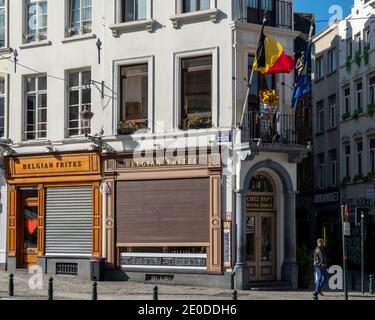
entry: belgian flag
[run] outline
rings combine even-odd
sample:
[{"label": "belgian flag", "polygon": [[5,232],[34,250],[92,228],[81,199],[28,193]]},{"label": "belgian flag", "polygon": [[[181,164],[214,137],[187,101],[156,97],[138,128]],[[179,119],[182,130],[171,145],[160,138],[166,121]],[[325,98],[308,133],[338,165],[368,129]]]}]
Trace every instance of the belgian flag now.
[{"label": "belgian flag", "polygon": [[290,73],[294,69],[295,61],[294,57],[286,55],[282,46],[279,42],[272,38],[265,35],[264,32],[264,24],[262,28],[257,51],[254,61],[253,67],[253,71],[257,71],[265,74],[286,73]]}]

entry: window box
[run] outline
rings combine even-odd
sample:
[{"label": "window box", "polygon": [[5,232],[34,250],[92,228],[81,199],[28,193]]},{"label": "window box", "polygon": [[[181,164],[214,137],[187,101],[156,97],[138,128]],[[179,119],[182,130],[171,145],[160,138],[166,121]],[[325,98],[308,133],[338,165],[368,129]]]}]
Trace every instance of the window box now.
[{"label": "window box", "polygon": [[149,32],[153,32],[154,28],[155,20],[151,19],[147,19],[145,20],[141,20],[126,22],[119,23],[109,26],[109,27],[112,31],[113,36],[118,37],[121,32],[125,32],[143,29],[148,31]]},{"label": "window box", "polygon": [[355,177],[354,175],[353,182],[357,182],[363,180],[363,174],[357,174]]},{"label": "window box", "polygon": [[352,117],[352,119],[357,120],[358,120],[358,119],[361,113],[362,115],[363,111],[363,108],[361,107],[357,109],[356,109],[353,114]]},{"label": "window box", "polygon": [[351,182],[351,177],[349,176],[345,177],[344,177],[340,184],[341,189],[342,188],[346,188],[347,184]]},{"label": "window box", "polygon": [[197,114],[189,115],[189,117],[183,121],[181,129],[185,130],[192,129],[200,129],[211,128],[212,126],[212,121],[211,116],[206,116],[195,113]]},{"label": "window box", "polygon": [[346,112],[348,113],[344,113],[342,116],[342,120],[344,121],[350,118],[351,114],[350,112]]},{"label": "window box", "polygon": [[370,172],[367,176],[368,181],[372,181],[375,180],[375,172]]},{"label": "window box", "polygon": [[371,103],[373,104],[369,104],[367,107],[368,115],[371,117],[373,117],[375,113],[375,103]]},{"label": "window box", "polygon": [[118,130],[117,130],[119,135],[129,135],[133,134],[137,131],[141,129],[148,129],[147,127],[148,121],[146,120],[128,120],[124,121],[120,121],[118,124]]},{"label": "window box", "polygon": [[216,8],[212,8],[214,9],[203,10],[173,15],[169,18],[172,22],[174,28],[180,28],[181,24],[186,21],[202,20],[207,19],[215,23],[218,22],[219,18],[219,10]]}]

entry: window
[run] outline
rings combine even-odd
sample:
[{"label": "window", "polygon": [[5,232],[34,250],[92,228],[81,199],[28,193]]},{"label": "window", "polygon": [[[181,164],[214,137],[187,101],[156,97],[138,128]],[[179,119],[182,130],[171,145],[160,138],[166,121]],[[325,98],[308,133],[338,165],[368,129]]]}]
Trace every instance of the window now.
[{"label": "window", "polygon": [[6,0],[0,0],[0,48],[2,48],[6,46],[5,39],[6,41]]},{"label": "window", "polygon": [[356,34],[354,38],[356,46],[356,50],[360,52],[362,51],[362,44],[361,37],[361,33],[357,33],[359,34]]},{"label": "window", "polygon": [[148,64],[142,64],[138,65],[132,65],[121,67],[121,102],[120,119],[122,122],[131,121],[135,121],[140,128],[147,128],[148,122]]},{"label": "window", "polygon": [[344,91],[344,103],[345,113],[350,113],[350,88],[345,88]]},{"label": "window", "polygon": [[317,104],[317,133],[321,133],[324,132],[325,127],[324,124],[324,105],[323,101],[319,101]]},{"label": "window", "polygon": [[336,149],[329,151],[329,158],[330,176],[330,182],[331,186],[336,186],[337,182],[337,153]]},{"label": "window", "polygon": [[346,40],[346,51],[347,57],[352,57],[353,50],[352,39],[350,38]]},{"label": "window", "polygon": [[375,172],[375,138],[371,138],[369,142],[369,150],[370,150],[369,154],[370,158],[370,161],[369,166],[370,164],[369,171],[371,172]]},{"label": "window", "polygon": [[357,106],[356,104],[357,109],[363,108],[362,107],[363,97],[362,86],[362,82],[358,82],[360,83],[357,83],[356,88],[356,100]]},{"label": "window", "polygon": [[322,78],[323,78],[324,74],[323,57],[322,55],[321,57],[317,58],[316,61],[316,79],[318,80]]},{"label": "window", "polygon": [[329,114],[330,112],[329,118],[330,128],[335,128],[336,126],[336,95],[333,95],[328,98],[329,104]]},{"label": "window", "polygon": [[210,0],[183,0],[183,13],[185,13],[197,11],[202,10],[206,10],[210,8]]},{"label": "window", "polygon": [[5,80],[4,78],[0,78],[0,138],[3,137],[4,137],[5,131]]},{"label": "window", "polygon": [[182,108],[181,113],[182,127],[186,128],[189,122],[193,122],[192,120],[198,115],[209,127],[212,119],[212,56],[206,56],[202,57],[181,59],[182,77],[182,97],[181,106]]},{"label": "window", "polygon": [[85,132],[89,133],[89,128],[85,127],[81,118],[81,114],[84,110],[91,111],[91,71],[87,70],[83,71],[76,71],[68,73],[68,87],[69,85],[68,94],[68,136],[75,136],[84,134]]},{"label": "window", "polygon": [[375,102],[375,76],[371,76],[369,80],[369,92],[368,103],[370,104],[374,104]]},{"label": "window", "polygon": [[364,32],[364,37],[366,45],[370,45],[371,35],[370,29],[369,27],[365,29]]},{"label": "window", "polygon": [[26,42],[30,42],[39,41],[47,39],[47,0],[27,0],[27,4],[26,8],[27,12],[26,17],[26,31],[25,38]]},{"label": "window", "polygon": [[350,155],[351,151],[350,148],[350,144],[346,144],[344,147],[345,157],[345,175],[346,177],[350,177]]},{"label": "window", "polygon": [[25,85],[26,91],[25,103],[26,102],[25,126],[24,139],[29,140],[41,139],[46,138],[47,134],[47,77],[44,75],[39,75],[37,76],[30,76],[26,77],[26,81]]},{"label": "window", "polygon": [[329,66],[329,72],[331,72],[335,71],[337,67],[336,58],[336,51],[337,50],[333,49],[328,52]]},{"label": "window", "polygon": [[318,186],[319,188],[323,188],[324,186],[324,153],[321,153],[317,155],[318,169]]},{"label": "window", "polygon": [[362,141],[358,141],[357,144],[357,173],[358,175],[362,175],[362,156],[363,146]]},{"label": "window", "polygon": [[71,36],[89,33],[92,31],[92,0],[69,0],[69,20],[68,35]]},{"label": "window", "polygon": [[144,20],[146,19],[147,11],[147,0],[122,0],[122,22],[129,22],[133,21]]}]

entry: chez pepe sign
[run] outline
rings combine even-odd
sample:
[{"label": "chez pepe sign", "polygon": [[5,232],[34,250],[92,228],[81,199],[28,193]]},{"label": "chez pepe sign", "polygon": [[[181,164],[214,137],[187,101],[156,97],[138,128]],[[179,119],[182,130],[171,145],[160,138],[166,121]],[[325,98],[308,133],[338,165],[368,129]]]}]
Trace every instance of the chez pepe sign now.
[{"label": "chez pepe sign", "polygon": [[95,154],[72,154],[68,155],[41,156],[31,157],[22,157],[10,158],[8,161],[8,174],[15,177],[18,176],[43,175],[66,174],[82,174],[99,172],[100,168],[99,157]]},{"label": "chez pepe sign", "polygon": [[248,210],[257,209],[274,209],[274,198],[273,196],[261,195],[248,195],[246,198],[246,207]]}]

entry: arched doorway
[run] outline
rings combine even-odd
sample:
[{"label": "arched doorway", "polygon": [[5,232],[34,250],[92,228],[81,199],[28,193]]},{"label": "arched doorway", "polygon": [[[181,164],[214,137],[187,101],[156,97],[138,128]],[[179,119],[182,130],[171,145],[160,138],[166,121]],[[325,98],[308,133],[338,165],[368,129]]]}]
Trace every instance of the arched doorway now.
[{"label": "arched doorway", "polygon": [[263,281],[276,280],[276,215],[277,213],[275,201],[275,191],[276,189],[271,177],[264,172],[257,172],[251,179],[248,188],[249,192],[246,195],[246,262],[248,269],[250,281]]}]

